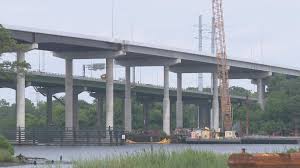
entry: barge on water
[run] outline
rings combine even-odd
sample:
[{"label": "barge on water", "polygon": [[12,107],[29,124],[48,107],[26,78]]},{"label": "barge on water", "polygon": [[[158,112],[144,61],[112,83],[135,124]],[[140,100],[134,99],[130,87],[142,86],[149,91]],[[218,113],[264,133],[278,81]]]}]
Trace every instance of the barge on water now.
[{"label": "barge on water", "polygon": [[300,144],[300,137],[272,137],[258,136],[255,136],[251,137],[245,137],[233,139],[195,139],[188,137],[186,138],[185,143],[190,144]]}]

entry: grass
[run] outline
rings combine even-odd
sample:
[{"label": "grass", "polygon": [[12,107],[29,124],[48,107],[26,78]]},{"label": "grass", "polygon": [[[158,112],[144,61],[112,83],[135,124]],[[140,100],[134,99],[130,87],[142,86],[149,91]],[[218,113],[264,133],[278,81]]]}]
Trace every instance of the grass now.
[{"label": "grass", "polygon": [[167,152],[163,151],[153,152],[145,152],[132,155],[122,156],[115,158],[109,158],[101,160],[87,160],[75,161],[73,167],[76,168],[162,168],[160,167],[169,168],[194,168],[198,167],[205,168],[228,168],[227,163],[228,155],[218,154],[210,152],[205,152],[195,151],[191,150],[187,150],[180,152]]},{"label": "grass", "polygon": [[8,150],[5,149],[1,149],[0,147],[0,162],[13,162],[14,160],[14,158]]},{"label": "grass", "polygon": [[14,160],[14,156],[13,158],[14,153],[14,149],[13,148],[4,137],[0,136],[0,162],[13,162]]}]

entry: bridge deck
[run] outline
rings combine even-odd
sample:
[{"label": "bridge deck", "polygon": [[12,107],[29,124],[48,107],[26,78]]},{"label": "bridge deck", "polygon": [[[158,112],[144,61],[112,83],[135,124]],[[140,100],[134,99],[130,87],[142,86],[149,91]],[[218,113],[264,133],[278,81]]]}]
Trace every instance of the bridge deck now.
[{"label": "bridge deck", "polygon": [[[46,87],[57,87],[61,89],[61,92],[64,92],[64,88],[65,76],[61,74],[46,73],[42,72],[31,71],[27,73],[26,78],[27,86]],[[101,79],[91,78],[79,76],[74,76],[74,87],[81,87],[81,88],[85,87],[86,90],[92,92],[101,92],[105,93],[106,81]],[[161,100],[163,99],[163,86],[158,86],[147,84],[135,83],[134,85],[132,82],[132,92],[139,96],[150,96],[154,99]],[[212,99],[212,93],[208,92],[200,92],[196,90],[195,91],[191,90],[183,90],[183,100],[187,100],[187,101],[203,99],[203,100]],[[15,72],[7,72],[8,76],[0,76],[0,87],[15,88]],[[114,81],[114,89],[116,93],[120,96],[124,96],[125,85],[125,81]],[[171,99],[176,100],[177,88],[170,88],[170,95]],[[246,97],[232,95],[232,99],[235,101],[246,100]],[[255,101],[258,99],[251,97],[250,100]]]},{"label": "bridge deck", "polygon": [[[39,49],[57,52],[75,52],[79,55],[74,59],[99,58],[103,58],[106,51],[117,51],[122,50],[127,54],[116,58],[117,62],[120,60],[133,60],[136,64],[139,60],[143,60],[142,63],[146,60],[150,61],[157,59],[179,59],[180,61],[175,65],[171,66],[170,70],[176,72],[184,72],[188,73],[197,72],[212,72],[216,71],[217,60],[214,56],[207,54],[194,51],[185,50],[174,48],[151,45],[114,39],[103,38],[78,34],[74,34],[62,32],[49,31],[30,28],[12,26],[4,25],[4,27],[8,29],[16,40],[27,43],[38,43]],[[276,73],[285,74],[293,76],[300,76],[300,68],[291,68],[244,61],[229,59],[228,64],[230,68],[231,79],[255,79],[260,72],[271,73]],[[102,55],[96,54],[102,52]]]}]

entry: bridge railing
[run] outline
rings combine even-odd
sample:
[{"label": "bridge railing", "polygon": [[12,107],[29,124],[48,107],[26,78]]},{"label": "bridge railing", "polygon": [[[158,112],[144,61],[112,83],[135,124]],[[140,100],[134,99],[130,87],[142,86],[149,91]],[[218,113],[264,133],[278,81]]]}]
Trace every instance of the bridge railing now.
[{"label": "bridge railing", "polygon": [[71,128],[16,128],[18,129],[2,130],[0,134],[4,135],[12,144],[17,145],[59,145],[66,146],[71,145],[69,146],[84,145],[82,146],[89,145],[123,145],[125,142],[125,132],[120,129],[116,129],[108,128],[103,130],[89,129],[79,130]]}]

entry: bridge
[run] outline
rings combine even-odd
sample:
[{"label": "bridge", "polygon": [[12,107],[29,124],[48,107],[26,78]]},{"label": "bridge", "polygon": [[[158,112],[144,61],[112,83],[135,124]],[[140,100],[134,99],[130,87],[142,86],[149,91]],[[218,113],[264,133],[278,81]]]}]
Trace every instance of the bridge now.
[{"label": "bridge", "polygon": [[[54,55],[65,60],[66,75],[64,84],[66,93],[65,100],[66,122],[65,126],[69,128],[74,128],[74,117],[75,112],[73,98],[76,93],[76,79],[73,81],[73,59],[106,59],[106,79],[105,83],[106,115],[106,127],[113,127],[113,116],[114,88],[119,86],[113,82],[113,61],[125,67],[126,73],[124,94],[125,122],[125,131],[132,131],[131,102],[131,96],[132,90],[130,80],[130,67],[141,66],[164,66],[163,109],[163,131],[170,135],[170,98],[173,91],[169,87],[169,71],[177,73],[176,112],[176,127],[181,128],[183,125],[183,112],[182,112],[184,93],[182,90],[182,73],[212,73],[212,89],[212,109],[210,127],[216,129],[220,127],[219,122],[220,118],[218,92],[218,81],[216,72],[217,68],[217,61],[214,56],[202,53],[177,49],[119,40],[102,38],[68,33],[49,31],[21,27],[5,26],[10,32],[13,38],[22,43],[30,44],[32,49],[53,51]],[[250,79],[257,84],[258,101],[262,108],[264,108],[264,98],[265,84],[264,80],[276,73],[294,76],[300,76],[300,69],[287,68],[251,62],[230,59],[228,60],[229,76],[230,79]],[[17,127],[25,127],[25,112],[24,101],[25,78],[22,71],[18,71],[17,76]],[[17,61],[21,62],[25,60],[24,52],[17,52]]]}]

